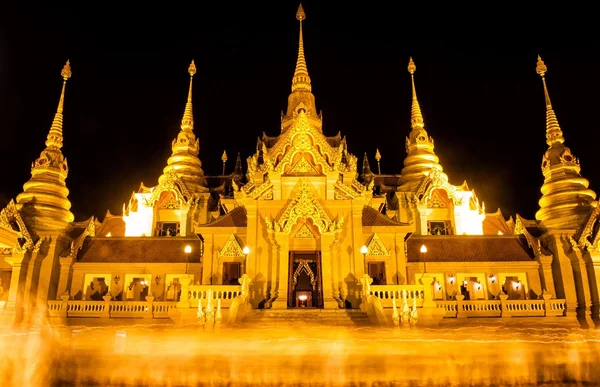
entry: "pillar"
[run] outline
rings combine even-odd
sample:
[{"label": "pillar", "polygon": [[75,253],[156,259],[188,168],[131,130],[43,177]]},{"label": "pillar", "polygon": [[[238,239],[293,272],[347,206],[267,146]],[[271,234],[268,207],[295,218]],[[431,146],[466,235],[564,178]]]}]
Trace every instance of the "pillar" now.
[{"label": "pillar", "polygon": [[[72,265],[75,257],[70,256],[68,257],[62,257],[59,259],[60,265],[60,272],[59,276],[57,292],[56,291],[57,298],[62,296],[63,294],[68,293],[69,289],[69,283],[71,279],[72,271]],[[112,277],[109,281],[109,286],[112,285]]]},{"label": "pillar", "polygon": [[24,310],[23,299],[23,295],[28,265],[28,261],[30,258],[30,254],[18,253],[13,251],[12,256],[5,259],[12,267],[12,272],[7,302],[3,314],[6,315],[15,315],[15,321],[19,322],[23,315]]},{"label": "pillar", "polygon": [[544,289],[551,294],[556,297],[556,293],[552,271],[552,265],[553,257],[551,256],[542,255],[538,257],[540,264],[540,273],[542,280],[542,284]]},{"label": "pillar", "polygon": [[336,294],[333,292],[337,290],[337,285],[335,282],[333,275],[333,263],[332,248],[336,245],[335,235],[321,235],[321,265],[323,304],[324,309],[338,309],[339,305],[336,299]]},{"label": "pillar", "polygon": [[274,238],[273,257],[275,265],[273,266],[277,266],[277,283],[276,298],[272,305],[272,309],[287,309],[288,297],[289,253],[289,236],[284,234],[277,234]]}]

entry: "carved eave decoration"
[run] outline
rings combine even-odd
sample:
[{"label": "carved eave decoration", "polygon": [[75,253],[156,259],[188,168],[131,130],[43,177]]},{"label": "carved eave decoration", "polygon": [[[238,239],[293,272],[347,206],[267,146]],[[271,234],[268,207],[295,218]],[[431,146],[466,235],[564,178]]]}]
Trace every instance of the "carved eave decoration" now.
[{"label": "carved eave decoration", "polygon": [[367,187],[366,187],[357,181],[353,180],[351,185],[346,185],[339,181],[335,183],[334,188],[334,198],[337,200],[348,200],[360,198],[371,198],[374,185],[374,178]]},{"label": "carved eave decoration", "polygon": [[331,234],[339,232],[342,229],[344,220],[342,217],[333,221],[324,209],[319,201],[314,195],[308,184],[306,179],[302,179],[296,195],[289,203],[279,217],[272,221],[268,216],[265,220],[269,232],[288,234],[291,232],[292,227],[300,221],[306,221],[310,219],[312,223],[318,230],[320,234]]},{"label": "carved eave decoration", "polygon": [[160,184],[153,188],[151,196],[145,202],[146,206],[153,207],[163,192],[170,191],[174,193],[177,201],[181,207],[188,207],[193,204],[194,200],[193,196],[191,194],[181,179],[177,175],[174,171],[170,171],[163,175],[166,177]]},{"label": "carved eave decoration", "polygon": [[531,235],[524,225],[521,218],[517,213],[514,230],[514,235],[524,235],[530,248],[532,248],[536,257],[542,256],[541,249],[541,245],[539,240]]},{"label": "carved eave decoration", "polygon": [[391,256],[391,251],[385,247],[379,236],[375,233],[374,233],[367,245],[368,249],[367,256]]},{"label": "carved eave decoration", "polygon": [[218,258],[225,257],[239,257],[244,256],[243,249],[239,241],[235,235],[231,234],[229,238],[225,244],[219,252],[218,250]]},{"label": "carved eave decoration", "polygon": [[11,200],[7,206],[0,212],[0,225],[17,232],[17,246],[15,247],[15,251],[21,253],[35,251],[33,252],[39,251],[42,241],[42,240],[34,231],[30,229],[25,220],[21,216],[16,207],[14,200]]},{"label": "carved eave decoration", "polygon": [[600,239],[600,206],[596,206],[588,218],[577,238],[577,236],[574,238],[577,244],[580,248],[584,249],[584,248],[590,251],[598,251]]},{"label": "carved eave decoration", "polygon": [[92,237],[96,236],[96,221],[94,217],[92,217],[89,222],[85,230],[78,237],[73,240],[66,256],[71,258],[75,258],[82,247],[85,239],[89,236]]},{"label": "carved eave decoration", "polygon": [[461,205],[462,201],[463,200],[456,195],[456,187],[450,184],[446,175],[442,173],[436,168],[432,168],[428,175],[423,177],[415,193],[417,198],[419,198],[419,205],[425,205],[429,201],[434,190],[438,189],[442,189],[447,192],[448,197],[454,205]]},{"label": "carved eave decoration", "polygon": [[257,186],[251,181],[247,184],[241,187],[237,186],[232,180],[232,184],[234,184],[234,195],[235,199],[241,199],[250,198],[256,200],[273,200],[273,183],[267,181]]}]

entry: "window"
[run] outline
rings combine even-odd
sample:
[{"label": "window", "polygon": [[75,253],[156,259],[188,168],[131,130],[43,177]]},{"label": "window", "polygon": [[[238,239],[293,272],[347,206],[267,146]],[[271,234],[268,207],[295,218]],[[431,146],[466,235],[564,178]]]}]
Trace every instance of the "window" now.
[{"label": "window", "polygon": [[451,235],[453,234],[452,229],[451,222],[446,220],[447,221],[428,221],[428,230],[427,230],[429,235]]},{"label": "window", "polygon": [[239,285],[239,281],[238,281],[241,276],[241,263],[237,262],[224,262],[223,265],[223,274],[222,285]]},{"label": "window", "polygon": [[178,222],[157,222],[155,230],[155,236],[179,236],[180,234],[180,223]]}]

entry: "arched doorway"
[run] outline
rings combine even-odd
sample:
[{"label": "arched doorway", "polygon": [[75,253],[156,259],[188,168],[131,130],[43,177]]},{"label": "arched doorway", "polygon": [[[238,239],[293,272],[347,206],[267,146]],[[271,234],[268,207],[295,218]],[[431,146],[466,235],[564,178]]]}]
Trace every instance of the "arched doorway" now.
[{"label": "arched doorway", "polygon": [[288,308],[323,308],[323,303],[321,265],[321,260],[320,253],[316,251],[310,252],[305,252],[291,251],[289,257]]}]

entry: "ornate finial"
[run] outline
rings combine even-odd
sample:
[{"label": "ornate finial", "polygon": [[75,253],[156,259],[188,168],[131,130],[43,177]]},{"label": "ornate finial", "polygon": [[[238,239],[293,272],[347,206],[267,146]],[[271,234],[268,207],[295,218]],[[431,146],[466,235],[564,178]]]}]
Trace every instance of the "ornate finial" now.
[{"label": "ornate finial", "polygon": [[194,61],[195,60],[192,60],[190,65],[188,69],[189,74],[193,77],[195,75],[196,71],[196,67]]},{"label": "ornate finial", "polygon": [[225,163],[228,159],[226,151],[224,150],[223,154],[222,155],[221,160]]},{"label": "ornate finial", "polygon": [[544,62],[538,54],[538,59],[536,69],[537,74],[538,74],[542,77],[544,77],[547,71],[547,67]]},{"label": "ornate finial", "polygon": [[61,76],[63,77],[64,81],[68,80],[72,75],[72,73],[69,60],[67,60],[67,61],[61,72]]},{"label": "ornate finial", "polygon": [[416,66],[412,58],[413,57],[410,57],[408,67],[408,71],[412,76],[416,70]]},{"label": "ornate finial", "polygon": [[379,149],[377,147],[376,152],[376,153],[375,157],[376,161],[380,161],[382,157],[381,156]]},{"label": "ornate finial", "polygon": [[299,91],[311,91],[311,81],[308,72],[304,52],[303,35],[302,26],[302,22],[306,17],[303,9],[301,4],[300,4],[297,12],[296,17],[300,22],[299,40],[298,55],[296,66],[292,83],[292,92]]},{"label": "ornate finial", "polygon": [[306,15],[304,11],[301,3],[300,2],[296,15],[297,20],[302,21],[306,19]]}]

